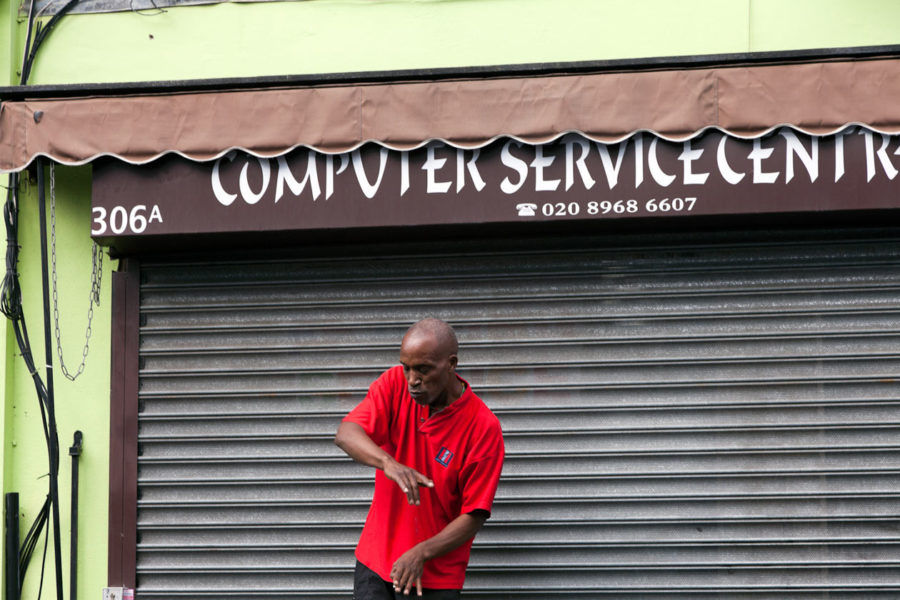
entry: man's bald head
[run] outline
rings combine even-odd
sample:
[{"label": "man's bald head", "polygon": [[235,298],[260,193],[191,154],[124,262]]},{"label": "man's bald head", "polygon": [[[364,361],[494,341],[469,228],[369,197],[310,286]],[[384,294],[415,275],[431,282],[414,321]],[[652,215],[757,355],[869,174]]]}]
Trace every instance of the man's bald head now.
[{"label": "man's bald head", "polygon": [[410,396],[419,404],[428,406],[433,411],[442,409],[460,397],[464,389],[462,383],[455,374],[457,363],[458,342],[454,331],[446,322],[435,318],[427,318],[418,322],[409,329],[403,339],[400,351],[400,361],[403,368]]},{"label": "man's bald head", "polygon": [[446,356],[458,354],[458,341],[455,332],[451,326],[443,320],[436,318],[426,318],[419,321],[409,328],[404,337],[404,341],[427,337],[433,339],[437,350]]}]

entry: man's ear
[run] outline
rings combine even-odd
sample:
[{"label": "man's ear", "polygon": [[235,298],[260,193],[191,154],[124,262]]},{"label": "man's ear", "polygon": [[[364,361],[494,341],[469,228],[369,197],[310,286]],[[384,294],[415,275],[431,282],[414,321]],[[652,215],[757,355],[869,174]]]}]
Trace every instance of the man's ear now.
[{"label": "man's ear", "polygon": [[458,363],[458,358],[456,354],[451,354],[448,359],[450,364],[451,370],[451,371],[455,371],[456,368]]}]

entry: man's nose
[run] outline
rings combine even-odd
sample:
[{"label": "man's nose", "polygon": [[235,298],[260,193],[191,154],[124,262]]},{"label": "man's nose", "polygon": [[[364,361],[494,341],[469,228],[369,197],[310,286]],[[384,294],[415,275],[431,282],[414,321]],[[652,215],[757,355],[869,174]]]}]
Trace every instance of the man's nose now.
[{"label": "man's nose", "polygon": [[419,376],[414,371],[410,370],[407,377],[408,381],[408,385],[413,387],[418,385],[421,381]]}]

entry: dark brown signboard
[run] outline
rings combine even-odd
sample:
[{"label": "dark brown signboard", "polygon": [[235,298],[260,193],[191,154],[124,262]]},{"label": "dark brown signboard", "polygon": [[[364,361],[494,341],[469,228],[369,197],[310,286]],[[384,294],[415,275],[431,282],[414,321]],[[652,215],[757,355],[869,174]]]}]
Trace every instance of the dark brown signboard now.
[{"label": "dark brown signboard", "polygon": [[170,156],[145,166],[133,166],[113,160],[95,166],[92,235],[100,239],[153,235],[275,231],[476,223],[618,219],[900,208],[900,136],[888,136],[859,127],[849,127],[839,134],[814,138],[784,127],[762,138],[743,140],[712,131],[690,141],[675,144],[643,132],[616,144],[600,144],[571,133],[551,143],[534,146],[504,138],[478,150],[462,150],[437,142],[410,152],[392,151],[372,143],[346,154],[328,155],[300,148],[283,157],[263,159],[235,151],[212,163],[196,163]]}]

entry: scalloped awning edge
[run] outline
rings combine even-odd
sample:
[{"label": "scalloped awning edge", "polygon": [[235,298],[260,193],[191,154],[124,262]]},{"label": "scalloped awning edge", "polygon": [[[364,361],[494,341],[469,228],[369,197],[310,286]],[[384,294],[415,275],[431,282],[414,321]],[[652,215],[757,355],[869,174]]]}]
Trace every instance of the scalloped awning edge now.
[{"label": "scalloped awning edge", "polygon": [[694,69],[339,85],[26,100],[0,103],[0,172],[19,172],[40,155],[66,165],[83,165],[106,155],[133,164],[144,164],[171,153],[196,161],[209,161],[237,148],[260,157],[274,157],[302,146],[330,154],[352,151],[371,141],[396,150],[411,150],[436,140],[463,149],[482,147],[502,137],[533,144],[546,143],[573,131],[597,142],[615,143],[643,131],[671,141],[686,141],[714,128],[741,139],[763,136],[785,125],[811,135],[829,135],[856,124],[884,134],[900,133],[900,58],[753,66],[734,66]]}]

